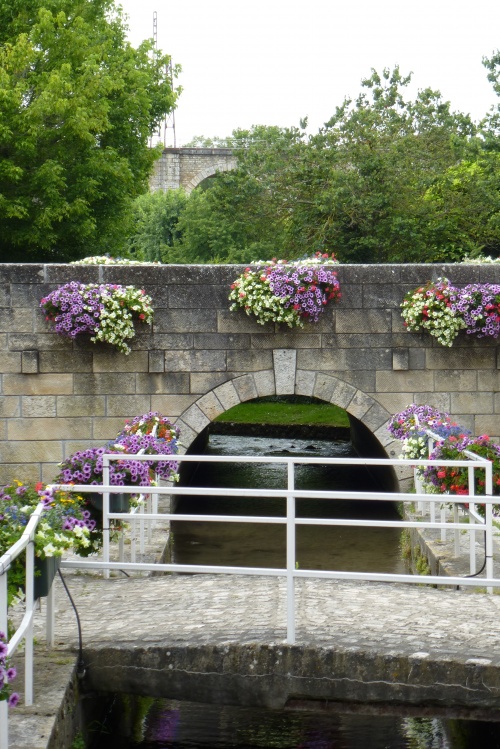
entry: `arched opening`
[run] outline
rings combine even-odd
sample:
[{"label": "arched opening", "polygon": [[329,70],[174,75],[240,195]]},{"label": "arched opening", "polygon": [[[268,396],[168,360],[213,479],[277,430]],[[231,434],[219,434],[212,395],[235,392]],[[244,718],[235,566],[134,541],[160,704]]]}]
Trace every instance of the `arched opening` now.
[{"label": "arched opening", "polygon": [[[235,420],[239,407],[227,410],[227,418],[211,420],[187,449],[190,454],[278,457],[312,457],[317,459],[315,465],[297,465],[295,488],[304,490],[379,491],[390,493],[397,491],[398,482],[391,467],[368,467],[356,465],[330,465],[322,458],[385,457],[386,453],[378,440],[362,422],[342,408],[336,408],[337,422],[320,422],[318,412],[332,410],[333,406],[318,398],[290,395],[250,399],[243,404],[250,409],[270,403],[285,410],[291,405],[302,404],[303,410],[315,409],[316,423],[304,419],[304,424],[277,423],[262,422],[258,415],[254,422]],[[177,523],[172,523],[174,559],[177,563],[275,567],[283,567],[285,557],[285,530],[283,525],[246,525],[242,523],[220,523],[198,521]],[[298,525],[297,530],[297,564],[304,569],[342,569],[359,571],[402,572],[404,567],[399,550],[400,532],[395,528],[364,528],[349,526]],[[185,463],[180,482],[185,486],[221,488],[284,488],[286,484],[286,466],[282,463]],[[298,498],[296,516],[304,518],[353,518],[396,521],[399,517],[395,503],[389,500],[381,502],[340,499],[314,499]],[[286,506],[284,498],[244,498],[236,500],[222,495],[216,498],[195,496],[180,498],[176,510],[186,514],[284,516]]]}]

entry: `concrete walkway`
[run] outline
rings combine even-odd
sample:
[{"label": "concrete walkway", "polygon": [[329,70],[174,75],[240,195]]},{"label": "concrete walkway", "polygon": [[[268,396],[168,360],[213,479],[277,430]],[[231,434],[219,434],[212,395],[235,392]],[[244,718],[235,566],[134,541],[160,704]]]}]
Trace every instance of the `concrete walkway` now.
[{"label": "concrete walkway", "polygon": [[[302,684],[300,673],[306,663],[315,663],[314,679],[320,684],[319,671],[327,663],[326,682],[331,682],[333,671],[338,677],[337,694],[349,682],[358,685],[350,698],[373,697],[376,682],[388,685],[396,692],[380,692],[382,698],[421,702],[425,679],[437,684],[438,693],[428,695],[431,704],[437,704],[445,687],[459,704],[477,708],[491,698],[490,717],[500,699],[500,596],[411,585],[309,580],[296,581],[296,647],[286,646],[286,594],[284,579],[261,576],[181,575],[124,577],[120,572],[106,581],[98,572],[85,575],[69,570],[63,572],[81,620],[84,655],[90,681],[113,677],[133,691],[141,688],[140,682],[131,682],[124,662],[102,669],[104,661],[119,652],[129,660],[139,653],[165,653],[164,675],[194,672],[197,688],[201,688],[200,657],[216,672],[219,666],[210,661],[214,652],[226,654],[232,648],[247,649],[248,664],[237,663],[246,684],[255,671],[263,652],[270,662],[260,663],[261,671],[276,673],[281,682],[278,702],[294,689],[298,694],[313,688]],[[35,706],[11,709],[9,720],[10,746],[16,749],[68,749],[72,742],[71,724],[61,719],[68,713],[68,704],[75,702],[78,685],[74,672],[79,642],[76,616],[60,580],[56,578],[56,633],[54,650],[45,648],[45,599],[36,615]],[[159,523],[140,561],[160,561],[169,524]],[[23,694],[22,654],[16,653],[14,663],[20,671],[15,688]],[[437,553],[443,566],[453,550],[438,544]],[[196,663],[182,663],[186,649],[196,654]],[[146,669],[143,678],[152,685],[156,675]],[[293,671],[300,680],[290,685],[288,678]],[[227,671],[234,667],[224,662],[221,668]],[[469,573],[456,567],[448,572]],[[480,567],[481,548],[478,544],[478,563]],[[412,692],[406,687],[416,679]],[[215,688],[209,683],[206,694]]]},{"label": "concrete walkway", "polygon": [[[465,669],[473,681],[489,682],[487,689],[498,700],[500,685],[491,673],[500,674],[500,596],[406,585],[307,580],[298,580],[297,585],[297,646],[366,657],[373,659],[402,658],[414,664],[433,663],[441,666]],[[272,647],[276,653],[283,653],[286,631],[285,582],[277,578],[208,575],[114,578],[108,580],[72,574],[66,578],[81,619],[84,652],[89,670],[95,673],[108,650],[136,651],[159,647],[169,655],[181,647],[195,648],[258,644]],[[48,655],[44,654],[44,611],[37,613],[35,629],[38,643],[35,664],[37,675],[35,706],[10,711],[11,747],[38,749],[54,746],[48,739],[74,664],[78,635],[75,615],[61,584],[56,581],[57,617],[55,650]],[[178,669],[173,655],[166,669]]]}]

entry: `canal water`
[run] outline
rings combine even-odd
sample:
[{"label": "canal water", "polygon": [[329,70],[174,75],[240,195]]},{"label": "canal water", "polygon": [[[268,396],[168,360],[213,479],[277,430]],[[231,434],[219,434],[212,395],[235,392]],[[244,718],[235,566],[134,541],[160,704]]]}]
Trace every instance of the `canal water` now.
[{"label": "canal water", "polygon": [[[284,525],[273,525],[205,522],[201,521],[177,522],[172,523],[173,558],[176,563],[230,565],[262,567],[284,567],[286,558],[285,529]],[[399,548],[400,530],[396,528],[366,528],[343,526],[298,526],[296,537],[296,564],[303,569],[326,569],[351,571],[406,572]],[[305,456],[310,457],[356,457],[351,444],[344,441],[318,441],[276,438],[211,435],[205,455],[241,455],[275,457]],[[265,463],[249,464],[200,463],[184,484],[224,488],[286,488],[286,465]],[[297,465],[295,482],[297,489],[326,490],[378,490],[383,477],[376,476],[363,466],[331,466],[321,465]],[[285,499],[260,498],[199,497],[182,497],[176,511],[187,514],[208,514],[285,516]],[[297,515],[301,517],[399,519],[395,503],[334,500],[317,500],[297,499]]]},{"label": "canal water", "polygon": [[[255,709],[222,705],[211,705],[117,695],[112,701],[101,731],[91,744],[91,749],[439,749],[500,749],[498,724],[455,720],[445,721],[431,715],[412,716],[385,714],[359,706],[344,706],[340,712],[321,712]],[[280,567],[285,565],[285,527],[196,521],[173,522],[173,561],[180,563]],[[300,568],[390,572],[407,572],[406,566],[400,557],[400,529],[300,526],[297,530],[297,563]],[[205,452],[214,455],[350,457],[355,455],[349,442],[212,435]],[[185,486],[280,488],[286,486],[286,468],[277,464],[219,464],[201,463],[182,481]],[[296,488],[352,490],[373,489],[391,483],[388,478],[359,467],[333,467],[324,465],[299,466],[296,473]],[[176,511],[189,514],[285,515],[285,501],[270,498],[256,499],[212,498],[194,496],[181,499]],[[397,520],[399,516],[393,502],[352,502],[341,500],[297,500],[297,514],[302,517],[352,517]]]}]

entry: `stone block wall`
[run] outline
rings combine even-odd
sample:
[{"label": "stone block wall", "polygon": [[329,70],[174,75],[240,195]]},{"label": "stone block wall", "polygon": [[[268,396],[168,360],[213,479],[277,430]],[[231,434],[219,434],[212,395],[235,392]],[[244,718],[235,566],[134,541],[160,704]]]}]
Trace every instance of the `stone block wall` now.
[{"label": "stone block wall", "polygon": [[236,158],[228,148],[166,148],[159,159],[155,163],[154,170],[150,183],[150,191],[178,189],[182,187],[188,194],[205,179],[219,172],[231,170],[236,166]]},{"label": "stone block wall", "polygon": [[[385,426],[391,415],[413,402],[428,403],[450,414],[476,434],[500,435],[500,348],[495,340],[480,340],[461,334],[451,349],[442,347],[428,333],[410,334],[403,327],[399,306],[405,293],[432,278],[445,275],[458,285],[476,281],[500,283],[500,267],[472,265],[345,265],[338,268],[343,300],[327,307],[321,321],[298,330],[272,324],[261,326],[241,311],[229,312],[228,287],[243,268],[239,266],[122,266],[20,265],[0,264],[0,483],[15,479],[51,481],[60,461],[77,449],[104,443],[115,436],[126,420],[149,410],[158,410],[179,423],[184,451],[212,419],[232,406],[258,396],[277,394],[311,395],[339,405],[362,422],[391,454],[397,454],[398,446],[393,444]],[[93,344],[86,340],[71,341],[52,332],[39,307],[40,298],[58,286],[71,280],[128,284],[143,288],[153,299],[155,314],[153,328],[139,324],[131,355],[125,356],[106,344]]]}]

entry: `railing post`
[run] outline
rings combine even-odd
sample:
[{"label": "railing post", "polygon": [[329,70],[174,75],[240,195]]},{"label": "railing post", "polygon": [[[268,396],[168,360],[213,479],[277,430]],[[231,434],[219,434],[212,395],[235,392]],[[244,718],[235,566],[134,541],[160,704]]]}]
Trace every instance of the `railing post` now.
[{"label": "railing post", "polygon": [[55,640],[55,581],[53,581],[48,592],[46,604],[46,643],[49,648],[53,648]]},{"label": "railing post", "polygon": [[[4,632],[7,638],[8,623],[7,604],[7,572],[2,569],[0,572],[0,631]],[[7,701],[0,701],[0,749],[8,749],[8,710]]]},{"label": "railing post", "polygon": [[26,630],[25,637],[25,705],[30,707],[33,703],[33,622],[34,600],[34,542],[30,541],[26,548],[26,588],[25,592],[26,610],[26,614],[30,616],[29,624]]},{"label": "railing post", "polygon": [[[476,559],[475,548],[476,534],[475,530],[469,530],[469,571],[472,576],[476,573]],[[469,494],[472,498],[475,493],[475,481],[474,466],[472,465],[468,469],[468,488]],[[476,525],[475,514],[476,506],[473,501],[469,503],[469,512],[468,517],[469,521],[469,525]]]},{"label": "railing post", "polygon": [[[490,502],[485,505],[485,522],[486,536],[485,540],[486,552],[486,574],[487,578],[492,579],[494,575],[493,544],[493,506]],[[492,463],[490,461],[485,467],[485,495],[491,497],[493,493],[493,478]],[[493,589],[490,585],[486,591],[492,595]]]},{"label": "railing post", "polygon": [[[107,491],[103,493],[103,508],[102,512],[103,532],[103,561],[109,564],[110,558],[110,552],[109,501],[109,492]],[[108,456],[103,456],[103,485],[109,486],[110,474],[110,466]],[[108,579],[110,575],[109,569],[107,568],[103,570],[103,578]]]},{"label": "railing post", "polygon": [[[454,533],[454,554],[457,558],[460,554],[460,530],[455,528]],[[454,523],[457,524],[459,523],[459,511],[458,504],[454,501],[453,509]]]},{"label": "railing post", "polygon": [[[295,644],[295,576],[294,576],[296,561],[295,520],[295,497],[288,494],[287,499],[286,547],[287,587],[287,644]],[[288,475],[288,491],[294,491],[294,464],[292,460],[287,461]]]}]

